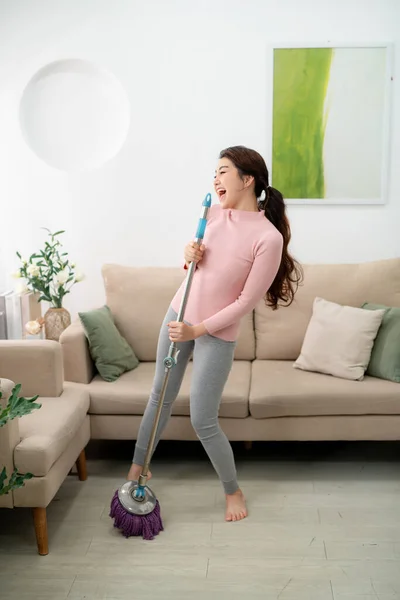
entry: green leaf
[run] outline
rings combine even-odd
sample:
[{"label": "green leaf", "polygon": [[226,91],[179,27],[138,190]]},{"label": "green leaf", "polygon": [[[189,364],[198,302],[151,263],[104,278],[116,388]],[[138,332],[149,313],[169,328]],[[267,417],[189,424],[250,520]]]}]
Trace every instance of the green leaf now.
[{"label": "green leaf", "polygon": [[18,488],[23,487],[24,481],[32,478],[34,476],[30,473],[22,474],[18,473],[17,469],[14,470],[9,480],[7,485],[3,485],[7,477],[6,469],[4,467],[0,477],[0,496],[8,494],[9,492]]},{"label": "green leaf", "polygon": [[[21,397],[19,394],[21,388],[21,384],[17,384],[13,388],[6,407],[0,411],[0,427],[4,426],[9,421],[15,418],[30,414],[32,411],[40,408],[41,404],[35,402],[39,396],[37,395],[30,398]],[[0,391],[0,398],[2,397],[2,393]]]},{"label": "green leaf", "polygon": [[21,255],[17,250],[16,254],[20,260],[21,259],[22,259]]},{"label": "green leaf", "polygon": [[4,481],[6,480],[7,476],[6,471],[6,470],[5,466],[0,474],[0,494],[2,489],[4,485]]},{"label": "green leaf", "polygon": [[65,230],[60,230],[53,234],[53,238],[54,237],[63,233],[65,233]]}]

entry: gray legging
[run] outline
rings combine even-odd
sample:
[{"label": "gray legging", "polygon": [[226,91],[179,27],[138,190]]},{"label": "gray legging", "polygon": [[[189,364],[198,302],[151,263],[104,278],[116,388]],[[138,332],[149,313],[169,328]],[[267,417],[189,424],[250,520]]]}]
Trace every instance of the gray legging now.
[{"label": "gray legging", "polygon": [[[173,403],[179,392],[188,362],[193,350],[193,368],[191,381],[190,404],[191,423],[223,485],[226,494],[233,494],[238,488],[234,458],[231,446],[226,436],[222,431],[218,422],[218,412],[223,390],[232,366],[236,342],[228,342],[210,335],[204,335],[193,341],[178,343],[180,351],[176,365],[171,370],[155,443],[155,448],[170,417]],[[139,431],[133,459],[134,464],[143,465],[151,429],[153,424],[164,375],[163,359],[167,355],[171,342],[169,338],[167,323],[177,318],[177,313],[170,307],[165,317],[159,336],[155,376],[149,401],[146,407]]]}]

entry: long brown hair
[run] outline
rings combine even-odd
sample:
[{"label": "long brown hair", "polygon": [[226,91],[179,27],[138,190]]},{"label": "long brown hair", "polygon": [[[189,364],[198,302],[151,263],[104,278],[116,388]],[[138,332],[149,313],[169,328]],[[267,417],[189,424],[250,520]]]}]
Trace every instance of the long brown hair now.
[{"label": "long brown hair", "polygon": [[[288,253],[288,246],[291,239],[291,229],[286,213],[286,209],[282,193],[269,185],[269,173],[264,160],[260,154],[254,150],[241,146],[235,146],[221,150],[219,158],[227,158],[233,163],[242,179],[247,175],[253,176],[255,181],[255,194],[258,201],[259,210],[263,210],[266,218],[270,221],[283,236],[283,244],[282,259],[276,276],[266,295],[266,303],[274,309],[278,308],[279,300],[288,306],[292,303],[299,284],[303,276],[301,265]],[[261,200],[262,193],[265,192],[265,198]]]}]

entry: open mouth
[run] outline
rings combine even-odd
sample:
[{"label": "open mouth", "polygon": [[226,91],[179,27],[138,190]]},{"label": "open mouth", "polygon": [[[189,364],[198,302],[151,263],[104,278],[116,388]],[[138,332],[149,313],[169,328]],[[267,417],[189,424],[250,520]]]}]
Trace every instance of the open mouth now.
[{"label": "open mouth", "polygon": [[220,188],[220,189],[217,190],[217,194],[218,194],[220,200],[221,200],[225,197],[226,193],[226,190]]}]

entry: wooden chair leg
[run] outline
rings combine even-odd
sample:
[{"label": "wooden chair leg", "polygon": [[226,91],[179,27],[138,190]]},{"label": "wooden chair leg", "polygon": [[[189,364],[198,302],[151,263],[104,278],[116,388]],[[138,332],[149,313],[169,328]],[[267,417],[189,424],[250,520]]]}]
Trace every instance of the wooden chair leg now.
[{"label": "wooden chair leg", "polygon": [[85,450],[82,450],[76,462],[77,472],[78,470],[78,476],[80,481],[85,481],[87,478],[87,474],[86,459]]},{"label": "wooden chair leg", "polygon": [[253,443],[252,441],[245,441],[244,443],[244,447],[246,451],[250,451],[252,449]]},{"label": "wooden chair leg", "polygon": [[46,508],[39,507],[37,508],[33,508],[33,514],[37,545],[39,555],[46,555],[49,553],[48,546],[48,540],[47,519]]}]

